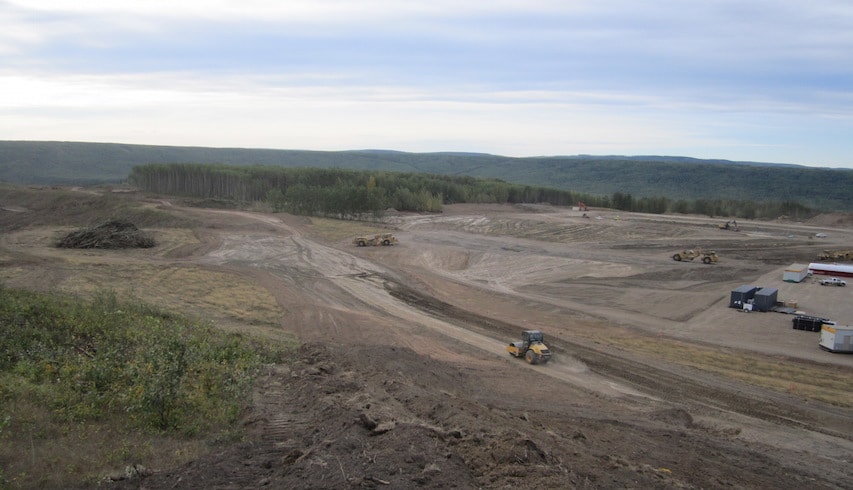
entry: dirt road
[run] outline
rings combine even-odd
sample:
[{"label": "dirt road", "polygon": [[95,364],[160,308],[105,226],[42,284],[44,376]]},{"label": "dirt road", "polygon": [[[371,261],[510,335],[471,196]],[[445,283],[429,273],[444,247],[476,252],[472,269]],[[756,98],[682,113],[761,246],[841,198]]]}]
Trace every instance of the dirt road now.
[{"label": "dirt road", "polygon": [[[242,318],[235,306],[197,284],[197,300],[146,289],[142,299],[166,301],[212,317],[229,327],[265,335],[294,335],[306,344],[292,366],[272,366],[255,393],[253,412],[246,417],[247,440],[185,466],[159,469],[145,479],[116,483],[129,488],[203,487],[343,488],[347,487],[512,488],[847,488],[853,474],[853,400],[849,388],[853,356],[832,355],[817,348],[817,337],[790,328],[790,318],[776,313],[743,314],[727,308],[729,290],[748,282],[777,288],[804,307],[834,318],[853,318],[849,289],[781,283],[781,271],[792,262],[807,262],[822,249],[853,243],[851,224],[765,223],[740,222],[740,232],[718,230],[713,220],[595,212],[585,219],[579,213],[542,206],[451,206],[440,216],[386,216],[384,226],[395,227],[400,246],[359,248],[321,234],[318,221],[284,215],[190,208],[161,200],[152,205],[198,223],[193,235],[159,229],[160,250],[127,253],[60,251],[48,245],[56,230],[37,227],[2,236],[3,279],[10,286],[44,280],[78,288],[83,274],[93,283],[109,284],[111,274],[137,264],[140,270],[199,270],[196,280],[214,290],[211,273],[254,290],[252,304]],[[543,330],[555,356],[546,366],[531,366],[506,354],[505,345],[530,327]],[[672,251],[698,247],[716,250],[723,260],[715,265],[673,262]],[[841,388],[802,393],[809,382],[790,377],[794,371],[838,378]],[[740,362],[742,376],[726,370]],[[813,235],[827,230],[827,240],[814,240]]]}]

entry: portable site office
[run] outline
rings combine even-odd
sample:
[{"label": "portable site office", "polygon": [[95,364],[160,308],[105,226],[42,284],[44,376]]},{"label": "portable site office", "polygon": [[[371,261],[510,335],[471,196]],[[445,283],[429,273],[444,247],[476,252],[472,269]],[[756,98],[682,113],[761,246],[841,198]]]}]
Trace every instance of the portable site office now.
[{"label": "portable site office", "polygon": [[848,326],[842,327],[833,325],[823,324],[821,331],[821,335],[819,343],[820,347],[831,352],[848,353],[853,353],[853,327]]},{"label": "portable site office", "polygon": [[793,264],[786,269],[783,274],[783,281],[787,282],[791,282],[798,283],[803,281],[807,276],[808,278],[809,269],[807,265],[799,264]]}]

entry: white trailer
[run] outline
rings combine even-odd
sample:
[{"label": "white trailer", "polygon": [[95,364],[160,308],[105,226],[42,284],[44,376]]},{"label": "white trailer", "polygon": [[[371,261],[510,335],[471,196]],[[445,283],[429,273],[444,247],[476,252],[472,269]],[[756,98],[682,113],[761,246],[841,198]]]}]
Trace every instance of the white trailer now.
[{"label": "white trailer", "polygon": [[841,264],[810,263],[808,267],[809,273],[816,275],[825,275],[836,276],[853,277],[853,265]]},{"label": "white trailer", "polygon": [[842,327],[835,325],[824,324],[821,330],[821,334],[819,344],[820,347],[830,352],[847,353],[853,353],[853,327],[848,326]]},{"label": "white trailer", "polygon": [[788,282],[801,283],[808,275],[809,271],[808,266],[800,264],[793,264],[784,270],[783,277],[783,281]]}]

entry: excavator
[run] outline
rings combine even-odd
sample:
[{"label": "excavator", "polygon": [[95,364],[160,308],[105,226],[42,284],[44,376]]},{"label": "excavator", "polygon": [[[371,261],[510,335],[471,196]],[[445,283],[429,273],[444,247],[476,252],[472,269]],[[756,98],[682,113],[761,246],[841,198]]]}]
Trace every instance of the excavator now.
[{"label": "excavator", "polygon": [[524,357],[529,364],[545,364],[551,359],[551,353],[544,341],[544,337],[541,331],[535,330],[522,331],[522,340],[510,343],[507,347],[507,351],[514,357]]}]

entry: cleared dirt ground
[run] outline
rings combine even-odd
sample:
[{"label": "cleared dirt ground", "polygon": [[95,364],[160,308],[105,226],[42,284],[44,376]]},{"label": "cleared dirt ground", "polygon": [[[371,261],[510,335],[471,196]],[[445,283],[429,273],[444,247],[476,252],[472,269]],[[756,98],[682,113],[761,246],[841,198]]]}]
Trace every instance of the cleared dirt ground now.
[{"label": "cleared dirt ground", "polygon": [[[812,278],[798,284],[782,282],[783,270],[793,263],[808,264],[824,249],[852,248],[853,220],[845,215],[822,216],[808,223],[739,221],[740,232],[717,230],[720,221],[697,217],[643,215],[594,210],[584,219],[580,212],[546,206],[449,205],[441,215],[388,214],[380,223],[350,223],[277,214],[201,209],[165,199],[147,199],[147,206],[194,224],[191,228],[152,228],[158,247],[131,251],[62,251],[51,244],[71,227],[41,226],[36,218],[0,236],[0,279],[5,285],[84,292],[111,289],[207,318],[224,327],[276,339],[296,337],[304,344],[291,366],[270,366],[259,383],[244,422],[248,436],[238,444],[216,448],[191,464],[150,468],[148,477],[109,484],[121,488],[830,488],[850,488],[853,475],[853,357],[819,350],[817,333],[792,330],[789,314],[744,313],[728,308],[730,290],[745,284],[779,288],[779,299],[797,303],[798,309],[846,324],[853,322],[853,288],[822,288]],[[555,357],[546,366],[531,366],[506,354],[505,344],[531,329],[542,329]],[[357,248],[349,243],[353,235],[370,228],[392,230],[401,241],[398,246]],[[672,261],[675,251],[697,248],[716,251],[722,260],[713,265]],[[23,203],[0,202],[4,223],[21,223],[30,211]]]}]

